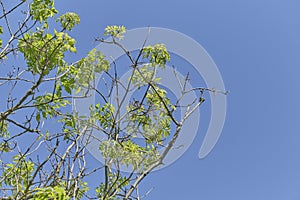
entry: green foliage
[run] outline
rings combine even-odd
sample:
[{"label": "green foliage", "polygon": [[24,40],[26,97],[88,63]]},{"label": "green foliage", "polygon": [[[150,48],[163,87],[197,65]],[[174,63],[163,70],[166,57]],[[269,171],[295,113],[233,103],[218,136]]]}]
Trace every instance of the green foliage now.
[{"label": "green foliage", "polygon": [[133,84],[138,87],[139,90],[142,86],[148,85],[148,83],[157,83],[161,80],[160,79],[159,77],[155,77],[156,69],[156,68],[151,65],[152,64],[147,63],[140,66],[138,66],[138,70],[135,70],[133,76],[129,78],[131,79]]},{"label": "green foliage", "polygon": [[131,167],[135,170],[141,172],[146,169],[154,162],[159,158],[159,154],[157,150],[154,146],[150,147],[151,146],[143,147],[137,144],[130,140],[121,142],[119,142],[112,140],[108,140],[106,141],[101,142],[100,147],[100,151],[103,156],[107,161],[108,163],[112,163],[117,166],[120,164],[128,166],[126,167]]},{"label": "green foliage", "polygon": [[[166,91],[158,87],[159,77],[155,77],[156,67],[163,67],[170,59],[170,55],[163,44],[145,47],[143,51],[143,59],[150,61],[134,68],[134,72],[131,78],[133,85],[138,88],[148,85],[142,104],[128,104],[126,114],[120,118],[116,113],[119,108],[115,108],[111,103],[99,104],[90,107],[90,114],[89,119],[79,115],[75,112],[67,113],[61,110],[71,102],[62,95],[66,93],[72,96],[73,90],[76,94],[84,88],[89,88],[95,78],[95,74],[104,72],[109,73],[110,64],[101,52],[93,48],[85,57],[70,65],[63,59],[67,51],[76,52],[75,39],[71,38],[67,33],[54,30],[54,34],[49,34],[45,25],[44,28],[24,34],[22,39],[18,40],[19,51],[23,53],[28,69],[31,73],[46,76],[56,69],[56,78],[53,92],[40,95],[34,95],[33,104],[36,110],[35,118],[38,124],[47,119],[59,116],[58,121],[62,123],[62,135],[67,144],[71,141],[75,141],[85,126],[94,126],[98,123],[100,129],[107,134],[107,140],[100,143],[99,150],[109,167],[123,165],[132,168],[135,172],[142,173],[161,158],[158,149],[170,134],[171,128],[171,118],[168,110],[174,108],[167,97]],[[33,163],[20,157],[19,161],[7,165],[3,174],[6,178],[4,184],[15,186],[19,184],[17,188],[26,188],[31,177],[34,167]],[[97,196],[101,199],[120,199],[116,194],[121,192],[131,182],[125,177],[110,170],[108,177],[108,182],[102,182],[96,190]],[[67,192],[63,186],[51,186],[32,188],[33,199],[53,199],[62,200],[71,198]],[[76,13],[66,13],[58,19],[64,31],[70,30],[81,21]],[[105,30],[105,34],[121,40],[126,30],[125,26],[108,26]],[[88,189],[86,182],[79,180],[79,187],[75,196],[81,198]],[[52,16],[49,12],[35,12],[41,22]],[[49,5],[49,1],[42,2],[35,0],[31,7]],[[2,120],[2,136],[8,135],[6,122]],[[0,146],[3,153],[10,148],[10,143],[6,142]],[[143,136],[143,141],[137,143],[134,139],[139,135]],[[50,132],[46,131],[45,137],[39,137],[48,140]],[[17,179],[11,174],[17,174],[22,177]],[[127,124],[121,131],[120,124]]]},{"label": "green foliage", "polygon": [[79,123],[79,119],[78,115],[75,113],[71,113],[73,114],[67,114],[58,121],[63,123],[63,127],[62,127],[64,135],[64,138],[62,139],[69,141],[70,139],[74,139],[74,136],[78,135],[80,131],[80,127],[81,129],[84,121],[82,120],[80,120],[81,123]]},{"label": "green foliage", "polygon": [[149,140],[158,142],[159,144],[170,134],[171,118],[168,111],[172,108],[174,108],[170,101],[166,96],[167,92],[163,89],[157,87],[154,89],[150,89],[146,96],[148,105],[153,108],[155,111],[151,113],[151,121],[143,125],[143,129],[145,130],[145,137]]},{"label": "green foliage", "polygon": [[96,104],[94,108],[95,109],[91,109],[92,111],[91,113],[92,117],[96,119],[100,124],[100,126],[104,128],[105,129],[112,128],[114,123],[114,113],[115,109],[112,104],[108,103],[105,103],[101,108],[100,104]]},{"label": "green foliage", "polygon": [[80,180],[79,179],[79,184],[80,188],[77,193],[77,198],[80,199],[84,196],[85,193],[89,191],[88,183],[84,181]]},{"label": "green foliage", "polygon": [[[29,186],[29,182],[32,176],[32,174],[34,170],[34,163],[29,160],[25,160],[27,159],[25,157],[21,155],[16,155],[18,156],[14,156],[13,163],[8,164],[4,167],[4,171],[1,177],[5,177],[4,179],[2,178],[0,180],[4,182],[0,182],[1,187],[3,183],[10,186],[18,188],[22,191]],[[15,192],[17,191],[12,191]]]},{"label": "green foliage", "polygon": [[96,193],[98,198],[100,198],[100,200],[119,200],[123,199],[121,197],[117,197],[116,194],[121,191],[122,188],[126,187],[129,183],[128,179],[126,176],[122,176],[118,173],[109,172],[108,175],[108,183],[105,184],[105,183],[100,184],[100,186],[96,188]]},{"label": "green foliage", "polygon": [[5,140],[3,140],[0,144],[0,152],[7,153],[7,152],[11,152],[12,150],[11,146],[12,144],[12,143]]},{"label": "green foliage", "polygon": [[106,58],[105,57],[102,52],[99,51],[94,48],[89,52],[87,56],[84,60],[84,64],[90,69],[95,69],[93,70],[97,73],[100,73],[104,71],[108,71],[108,70],[110,66],[108,61],[104,59]]},{"label": "green foliage", "polygon": [[114,38],[122,39],[125,32],[126,32],[126,28],[124,26],[120,26],[114,25],[112,26],[107,26],[105,29],[104,35],[106,36],[110,36]]},{"label": "green foliage", "polygon": [[36,109],[38,110],[36,117],[37,122],[40,122],[41,116],[41,114],[44,119],[48,119],[46,118],[49,117],[51,118],[59,114],[59,109],[62,107],[66,107],[66,105],[70,104],[70,101],[66,99],[60,98],[61,97],[56,94],[48,93],[47,94],[39,96],[36,97],[35,100],[34,104]]},{"label": "green foliage", "polygon": [[[102,53],[102,52],[95,50],[97,49],[92,49],[85,58],[82,59],[76,63],[72,66],[71,67],[69,72],[70,72],[69,76],[72,76],[71,80],[72,82],[74,81],[75,82],[74,87],[75,85],[76,89],[80,89],[80,87],[87,87],[95,77],[95,73],[100,73],[108,70],[110,66],[108,61],[104,59],[106,58],[105,57]],[[65,83],[64,86],[66,85]]]},{"label": "green foliage", "polygon": [[30,13],[33,19],[42,22],[46,21],[49,17],[53,17],[58,11],[55,9],[54,4],[54,0],[33,0],[33,1],[30,5]]},{"label": "green foliage", "polygon": [[[62,60],[63,56],[62,52],[65,52],[69,50],[71,52],[76,52],[76,48],[75,46],[76,40],[71,37],[66,33],[62,32],[58,32],[55,30],[54,29],[55,37],[56,40],[55,40],[56,44],[55,44],[54,42],[54,46],[58,48],[57,56],[61,57]],[[58,44],[57,46],[55,45],[57,44]]]},{"label": "green foliage", "polygon": [[[0,192],[8,190],[9,199],[58,200],[79,199],[84,198],[89,188],[84,178],[100,169],[101,165],[89,170],[85,160],[86,148],[93,135],[89,135],[92,129],[100,130],[107,138],[101,138],[99,146],[99,153],[105,158],[105,178],[101,180],[95,192],[97,197],[103,200],[129,199],[135,199],[134,195],[126,192],[135,189],[143,177],[153,169],[161,164],[164,158],[160,152],[167,147],[172,136],[171,131],[172,122],[176,122],[172,115],[175,108],[167,96],[167,91],[159,87],[160,78],[155,76],[158,67],[163,68],[170,60],[170,56],[164,44],[158,44],[141,49],[143,55],[135,60],[120,42],[126,32],[126,27],[114,25],[105,27],[104,35],[111,37],[107,40],[98,40],[104,43],[114,45],[123,50],[130,60],[129,69],[134,70],[127,83],[120,83],[117,64],[114,69],[110,69],[110,63],[102,52],[94,48],[83,58],[73,63],[69,63],[65,60],[66,52],[76,53],[76,40],[67,33],[80,23],[80,18],[76,13],[68,12],[55,19],[62,30],[49,29],[48,22],[58,12],[54,6],[54,0],[32,0],[28,7],[31,18],[20,25],[20,32],[1,51],[1,58],[10,53],[20,52],[23,56],[26,65],[10,73],[7,77],[7,85],[12,85],[7,101],[8,109],[0,112],[0,172]],[[81,116],[77,113],[76,108],[70,111],[68,107],[71,98],[88,98],[91,91],[97,92],[103,101],[95,105],[90,105],[90,116]],[[104,83],[108,94],[100,89],[95,91],[95,77],[101,73],[105,74],[103,79],[108,78]],[[126,99],[134,89],[139,89],[139,100],[127,103]],[[59,132],[48,129],[47,119],[56,120]],[[18,155],[6,163],[1,160],[5,152]],[[14,96],[14,87],[24,84],[25,92]],[[17,141],[24,136],[29,141],[25,151]],[[129,175],[119,171],[122,166],[126,166],[134,172]],[[46,156],[37,156],[42,148]],[[123,113],[122,105],[128,109]],[[117,99],[117,106],[111,103]],[[4,30],[0,25],[0,35]],[[120,96],[113,96],[115,91]],[[3,44],[0,39],[0,49]],[[2,85],[6,84],[5,80]]]},{"label": "green foliage", "polygon": [[50,200],[48,199],[55,200],[67,200],[71,198],[66,194],[65,188],[58,186],[53,186],[55,187],[37,188],[34,190],[36,191],[32,199],[35,200]]},{"label": "green foliage", "polygon": [[75,25],[80,23],[80,19],[78,15],[76,13],[70,12],[68,12],[63,15],[59,17],[58,21],[60,22],[61,26],[64,30],[70,30],[68,31],[72,30]]},{"label": "green foliage", "polygon": [[3,138],[8,138],[9,136],[8,127],[8,123],[4,120],[0,120],[0,137]]},{"label": "green foliage", "polygon": [[132,104],[127,107],[129,113],[126,118],[127,124],[126,130],[128,134],[132,135],[136,135],[138,133],[142,135],[145,139],[147,143],[151,143],[160,145],[170,133],[171,122],[171,118],[165,106],[169,109],[174,108],[170,101],[166,96],[166,91],[160,88],[156,87],[155,89],[151,88],[148,91],[146,95],[146,105],[144,106],[142,105],[137,107],[136,105]]},{"label": "green foliage", "polygon": [[[74,83],[76,82],[75,77],[78,73],[79,69],[77,68],[73,65],[67,66],[69,65],[63,65],[58,67],[58,75],[62,75],[61,76],[57,84],[57,86],[60,90],[63,87],[68,94],[72,94],[72,90],[76,88],[77,85]],[[79,86],[78,89],[80,89]]]},{"label": "green foliage", "polygon": [[8,123],[4,120],[0,120],[0,138],[2,141],[0,143],[0,152],[8,152],[12,149],[10,148],[11,142],[7,142],[5,139],[9,138],[10,136],[8,129]]},{"label": "green foliage", "polygon": [[68,94],[72,94],[72,90],[75,90],[75,93],[78,93],[82,88],[87,87],[88,87],[91,82],[92,81],[93,81],[95,77],[95,73],[100,73],[104,71],[108,71],[109,67],[110,67],[109,63],[105,58],[105,57],[102,53],[102,52],[95,50],[97,49],[92,49],[85,58],[80,59],[79,61],[71,65],[63,64],[59,66],[58,67],[58,75],[60,75],[60,79],[58,83],[58,87],[62,88],[63,87]]},{"label": "green foliage", "polygon": [[54,30],[54,35],[45,32],[45,31],[41,29],[37,31],[32,33],[28,33],[24,34],[23,39],[20,39],[18,44],[20,52],[22,52],[26,60],[27,65],[29,70],[34,74],[41,74],[46,75],[57,66],[64,65],[64,53],[69,50],[71,52],[76,52],[75,40],[66,33],[62,32],[58,32]]},{"label": "green foliage", "polygon": [[144,47],[143,52],[143,58],[147,58],[153,66],[158,65],[162,67],[164,67],[167,62],[170,61],[170,55],[167,50],[164,44],[157,44],[153,46],[150,46]]}]

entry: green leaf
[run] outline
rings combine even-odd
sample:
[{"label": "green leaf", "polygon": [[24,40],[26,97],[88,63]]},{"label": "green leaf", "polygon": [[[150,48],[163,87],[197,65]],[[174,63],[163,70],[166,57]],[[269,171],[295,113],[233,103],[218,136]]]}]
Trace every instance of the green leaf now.
[{"label": "green leaf", "polygon": [[40,122],[40,116],[41,118],[39,111],[36,115],[36,119],[39,124]]},{"label": "green leaf", "polygon": [[150,46],[144,47],[143,52],[143,58],[148,58],[151,64],[155,66],[155,65],[159,65],[159,66],[163,67],[167,64],[166,63],[170,61],[170,55],[167,50],[164,44],[157,44],[153,46]]},{"label": "green leaf", "polygon": [[107,26],[105,29],[104,35],[107,36],[111,36],[115,38],[122,39],[124,34],[125,34],[126,30],[127,29],[123,26],[120,26],[115,25],[111,26]]},{"label": "green leaf", "polygon": [[72,12],[68,12],[63,15],[58,18],[60,19],[56,20],[60,22],[62,28],[66,30],[72,30],[74,26],[80,23],[80,19],[78,15],[78,14]]},{"label": "green leaf", "polygon": [[71,94],[72,91],[71,90],[69,86],[68,85],[64,85],[66,86],[64,87],[67,93]]},{"label": "green leaf", "polygon": [[46,21],[49,17],[53,17],[58,11],[55,9],[54,4],[54,0],[33,0],[33,1],[30,5],[30,13],[33,19],[38,21],[42,22]]}]

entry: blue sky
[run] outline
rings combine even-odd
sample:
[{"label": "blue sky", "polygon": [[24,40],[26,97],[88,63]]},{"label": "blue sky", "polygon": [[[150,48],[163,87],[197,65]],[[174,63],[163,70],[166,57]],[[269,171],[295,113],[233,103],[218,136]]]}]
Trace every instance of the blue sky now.
[{"label": "blue sky", "polygon": [[126,1],[72,0],[56,1],[57,6],[61,13],[65,11],[75,11],[81,16],[81,23],[72,34],[78,41],[78,53],[74,56],[70,56],[70,60],[80,58],[97,45],[93,40],[96,36],[101,36],[105,27],[112,24],[124,25],[129,29],[148,26],[169,28],[183,33],[193,38],[205,48],[217,65],[222,75],[226,87],[229,91],[226,122],[221,137],[214,149],[206,158],[199,160],[198,153],[206,127],[201,127],[197,136],[189,150],[177,161],[167,168],[153,173],[142,182],[141,190],[145,191],[154,188],[145,199],[166,199],[179,200],[183,199],[230,200],[300,200],[300,122],[299,90],[300,58],[300,0],[254,0],[250,1],[236,0],[194,0],[180,1],[158,0],[146,1],[130,0]]},{"label": "blue sky", "polygon": [[300,200],[300,140],[299,123],[300,107],[298,103],[299,99],[300,45],[300,2],[295,0],[254,0],[250,1],[232,0],[215,0],[205,1],[201,0],[173,1],[154,0],[150,1],[105,1],[87,0],[83,2],[78,0],[57,2],[63,10],[70,10],[78,12],[82,20],[81,24],[73,33],[78,39],[78,54],[83,53],[94,47],[93,38],[99,36],[105,26],[112,24],[122,24],[130,29],[140,27],[151,26],[164,27],[179,31],[191,37],[201,44],[209,53],[217,65],[223,77],[225,85],[229,91],[226,123],[219,141],[212,152],[204,160],[199,160],[197,156],[205,131],[200,131],[189,150],[177,162],[162,170],[152,173],[143,183],[142,190],[154,189],[145,199],[168,199],[179,200],[183,199],[228,200]]}]

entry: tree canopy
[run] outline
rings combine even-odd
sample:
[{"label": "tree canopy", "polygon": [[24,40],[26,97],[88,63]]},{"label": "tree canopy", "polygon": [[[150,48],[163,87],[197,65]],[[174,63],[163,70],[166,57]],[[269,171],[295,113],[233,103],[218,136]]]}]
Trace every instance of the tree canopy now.
[{"label": "tree canopy", "polygon": [[[0,58],[1,62],[0,77],[1,98],[0,109],[0,199],[55,199],[59,200],[70,199],[100,199],[104,200],[123,199],[139,199],[138,187],[142,180],[154,169],[161,165],[176,141],[186,120],[204,101],[203,94],[207,89],[198,87],[191,91],[185,87],[188,77],[183,80],[177,79],[182,96],[176,100],[172,100],[165,89],[160,85],[160,77],[155,76],[158,68],[164,69],[171,58],[166,46],[162,44],[143,46],[136,52],[129,52],[122,43],[126,28],[118,25],[106,26],[102,37],[95,39],[99,43],[105,43],[119,48],[123,51],[127,61],[121,66],[97,49],[93,49],[80,59],[71,63],[65,60],[70,53],[76,53],[76,40],[71,34],[74,27],[80,23],[80,17],[74,12],[60,13],[55,7],[54,0],[18,0],[13,7],[0,0],[2,11],[0,18]],[[94,140],[99,140],[98,150],[105,162],[91,168],[87,162],[87,146]],[[97,103],[89,105],[89,114],[80,116],[75,103],[77,99],[87,99],[92,92],[96,93]],[[193,91],[199,91],[198,99],[192,99],[189,105],[180,106],[180,98]],[[119,81],[119,67],[128,68],[130,75],[126,83]],[[88,177],[100,172],[103,176],[91,183],[86,181]],[[104,139],[94,138],[92,134],[96,130],[105,135]],[[126,98],[133,89],[138,94],[127,103]],[[101,88],[94,82],[98,75],[103,76]],[[20,18],[18,22],[11,22],[10,17],[17,14]],[[128,172],[122,171],[123,165],[132,171]],[[178,110],[184,110],[184,115],[178,115]],[[126,112],[121,112],[124,106]]]}]

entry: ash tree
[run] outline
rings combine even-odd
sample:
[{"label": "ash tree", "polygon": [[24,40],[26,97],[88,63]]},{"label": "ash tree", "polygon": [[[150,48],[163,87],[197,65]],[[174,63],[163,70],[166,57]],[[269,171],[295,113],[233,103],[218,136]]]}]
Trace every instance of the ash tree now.
[{"label": "ash tree", "polygon": [[[110,60],[110,55],[105,55],[94,49],[81,59],[70,63],[65,60],[70,53],[76,53],[76,40],[72,36],[72,29],[81,22],[79,16],[74,12],[59,13],[52,0],[21,0],[8,3],[0,0],[1,7],[0,24],[0,86],[1,90],[0,109],[0,199],[99,199],[103,200],[124,199],[141,199],[138,188],[142,181],[151,171],[160,166],[174,145],[185,121],[204,101],[203,95],[207,88],[186,89],[188,78],[178,81],[182,96],[172,102],[167,92],[160,84],[160,78],[155,75],[159,68],[163,69],[170,60],[170,55],[165,45],[141,46],[137,52],[129,52],[122,43],[122,38],[127,29],[123,26],[107,26],[102,36],[109,39],[97,38],[96,42],[112,45],[122,50],[128,62],[121,65]],[[101,139],[97,148],[105,161],[89,167],[86,157],[88,154],[87,147],[94,138],[92,134],[94,130],[101,132],[105,139]],[[89,107],[89,115],[80,115],[72,100],[89,98],[91,91],[95,93],[99,101]],[[182,106],[179,101],[187,94],[199,90],[198,99],[191,99],[190,104]],[[126,83],[120,81],[118,71],[121,67],[129,69],[130,75]],[[94,77],[103,74],[103,87],[99,89]],[[138,94],[136,98],[126,102],[131,90],[136,90]],[[102,175],[91,183],[85,180],[97,173]],[[132,171],[124,173],[121,166],[127,166]],[[184,109],[184,115],[179,115],[175,112]],[[124,106],[125,112],[121,111]]]}]

